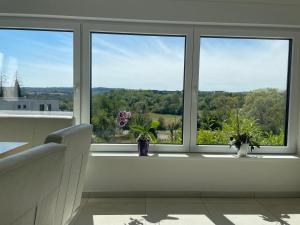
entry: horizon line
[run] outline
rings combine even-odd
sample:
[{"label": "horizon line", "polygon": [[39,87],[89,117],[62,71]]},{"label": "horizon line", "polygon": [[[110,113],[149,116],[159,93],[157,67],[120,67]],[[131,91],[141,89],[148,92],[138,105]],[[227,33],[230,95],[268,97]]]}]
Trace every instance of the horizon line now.
[{"label": "horizon line", "polygon": [[[235,93],[250,92],[258,90],[262,90],[271,89],[281,91],[286,91],[286,89],[275,88],[269,87],[265,87],[267,88],[259,88],[250,90],[240,91],[219,90],[198,90],[198,92],[226,92]],[[91,89],[103,88],[104,89],[115,89],[124,90],[143,91],[157,91],[164,92],[162,91],[173,92],[184,92],[184,90],[166,90],[148,89],[143,89],[125,88],[121,88],[107,87],[100,86],[96,87],[91,87]],[[28,86],[24,86],[19,88],[26,88],[45,88],[43,89],[58,88],[56,89],[63,88],[74,89],[74,87],[66,86],[58,87],[60,86],[50,86],[44,87],[40,86],[36,87]],[[6,88],[5,86],[4,88]],[[9,86],[8,88],[10,88]]]}]

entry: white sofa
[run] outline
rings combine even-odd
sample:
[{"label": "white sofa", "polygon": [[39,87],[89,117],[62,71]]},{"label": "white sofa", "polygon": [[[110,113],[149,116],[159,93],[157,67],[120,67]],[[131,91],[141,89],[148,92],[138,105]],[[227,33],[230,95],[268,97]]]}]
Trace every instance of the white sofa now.
[{"label": "white sofa", "polygon": [[47,136],[45,143],[53,142],[65,145],[67,147],[63,173],[62,181],[59,193],[55,219],[55,225],[65,225],[70,223],[72,219],[76,214],[78,210],[80,204],[83,187],[85,173],[89,152],[91,141],[92,130],[92,126],[88,124],[83,124],[75,126],[70,127],[54,132]]},{"label": "white sofa", "polygon": [[21,117],[17,117],[9,116],[5,117],[1,114],[0,121],[0,141],[20,141],[29,142],[30,147],[37,146],[43,144],[45,139],[48,134],[57,130],[65,128],[73,125],[75,119],[71,118],[43,117],[29,117],[25,116]]},{"label": "white sofa", "polygon": [[65,157],[65,151],[66,147],[62,145],[53,143],[49,143],[25,151],[21,153],[0,159],[0,225],[54,225],[55,212],[58,194],[61,182]]}]

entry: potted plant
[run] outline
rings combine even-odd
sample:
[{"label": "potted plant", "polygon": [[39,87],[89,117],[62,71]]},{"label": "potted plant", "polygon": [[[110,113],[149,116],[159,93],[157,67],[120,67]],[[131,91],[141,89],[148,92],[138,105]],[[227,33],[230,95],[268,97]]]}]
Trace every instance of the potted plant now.
[{"label": "potted plant", "polygon": [[156,133],[156,129],[159,125],[159,122],[157,121],[150,121],[143,125],[135,125],[130,127],[130,128],[133,132],[138,133],[138,137],[137,139],[139,155],[142,156],[147,156],[148,154],[149,148],[149,144],[150,142],[155,143],[157,143]]},{"label": "potted plant", "polygon": [[[131,126],[129,126],[129,129],[138,136],[136,140],[137,140],[138,146],[139,156],[146,156],[148,155],[149,147],[150,142],[155,143],[157,143],[156,132],[156,130],[160,123],[158,121],[154,121],[150,120],[152,121],[146,121],[140,124],[136,124]],[[118,113],[118,124],[120,128],[124,128],[129,121],[131,114],[130,112],[123,111]]]},{"label": "potted plant", "polygon": [[230,144],[229,142],[230,148],[233,146],[238,150],[237,153],[239,157],[246,157],[248,152],[249,146],[251,152],[255,147],[260,148],[260,145],[256,142],[251,134],[246,132],[242,133],[240,131],[240,127],[239,112],[237,109],[237,118],[236,116],[237,121],[236,134],[230,137]]}]

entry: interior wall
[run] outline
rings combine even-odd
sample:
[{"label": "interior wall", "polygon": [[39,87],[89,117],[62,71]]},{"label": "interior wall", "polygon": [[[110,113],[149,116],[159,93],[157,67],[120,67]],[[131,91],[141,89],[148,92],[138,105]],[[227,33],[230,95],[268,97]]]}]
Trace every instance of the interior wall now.
[{"label": "interior wall", "polygon": [[122,192],[206,192],[218,192],[227,193],[242,192],[257,193],[300,192],[300,177],[298,171],[300,171],[300,159],[266,159],[244,158],[236,159],[224,158],[184,157],[154,157],[102,156],[90,156],[87,168],[87,174],[84,192]]},{"label": "interior wall", "polygon": [[207,0],[115,0],[37,0],[28,0],[24,1],[16,0],[0,0],[0,13],[5,14],[9,13],[16,14],[31,14],[80,17],[97,18],[141,20],[203,23],[207,22],[212,23],[259,24],[264,24],[298,26],[300,25],[300,5],[299,1],[293,0]]}]

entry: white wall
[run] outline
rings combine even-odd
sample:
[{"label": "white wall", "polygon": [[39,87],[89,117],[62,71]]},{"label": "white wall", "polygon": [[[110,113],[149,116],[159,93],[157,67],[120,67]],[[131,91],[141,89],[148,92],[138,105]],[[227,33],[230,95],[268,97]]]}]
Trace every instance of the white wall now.
[{"label": "white wall", "polygon": [[300,192],[300,159],[241,159],[192,157],[154,157],[102,156],[90,156],[87,171],[85,192],[169,192],[259,192]]},{"label": "white wall", "polygon": [[32,14],[83,17],[122,19],[145,20],[165,21],[186,22],[238,23],[288,25],[300,25],[300,3],[296,0],[203,0],[50,0],[28,0],[24,1],[16,0],[0,0],[0,13]]}]

